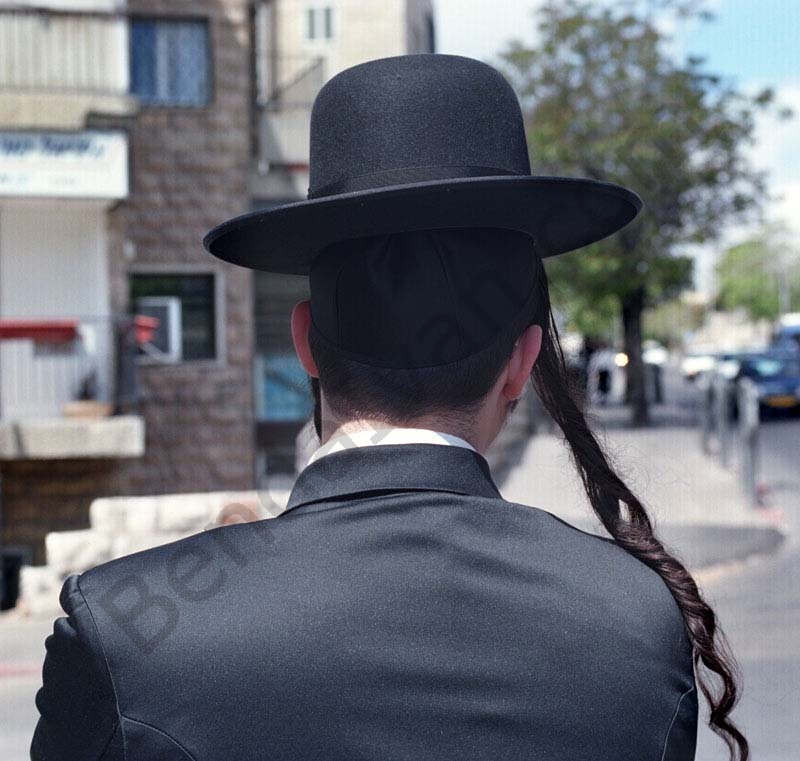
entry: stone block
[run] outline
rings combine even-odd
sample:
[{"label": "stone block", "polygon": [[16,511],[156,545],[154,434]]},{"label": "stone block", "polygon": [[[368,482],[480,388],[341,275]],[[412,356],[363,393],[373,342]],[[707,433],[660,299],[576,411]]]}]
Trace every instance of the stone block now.
[{"label": "stone block", "polygon": [[125,511],[125,517],[124,532],[133,535],[146,535],[158,531],[158,505],[156,499],[152,497],[143,497],[141,498],[117,498],[124,500],[126,504]]},{"label": "stone block", "polygon": [[20,594],[18,604],[19,609],[32,615],[57,615],[61,612],[59,597],[63,582],[63,578],[52,568],[48,566],[23,566],[20,573]]},{"label": "stone block", "polygon": [[144,421],[136,415],[123,415],[104,418],[49,418],[0,423],[0,459],[41,459],[50,460],[84,458],[141,457],[144,452]]},{"label": "stone block", "polygon": [[115,535],[123,533],[126,527],[126,512],[124,504],[119,498],[99,498],[92,501],[89,508],[90,524],[91,528],[101,533]]},{"label": "stone block", "polygon": [[89,529],[71,531],[51,532],[45,536],[45,545],[47,564],[54,572],[64,577],[72,573],[79,573],[111,559],[112,539],[109,535]]}]

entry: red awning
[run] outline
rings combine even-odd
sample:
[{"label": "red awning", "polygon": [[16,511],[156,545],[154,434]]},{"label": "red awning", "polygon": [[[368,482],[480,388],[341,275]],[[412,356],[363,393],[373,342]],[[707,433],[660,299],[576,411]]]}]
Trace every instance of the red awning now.
[{"label": "red awning", "polygon": [[75,320],[21,320],[17,319],[9,320],[0,320],[0,340],[15,339],[28,339],[36,342],[57,343],[67,343],[73,341],[78,335],[79,322]]}]

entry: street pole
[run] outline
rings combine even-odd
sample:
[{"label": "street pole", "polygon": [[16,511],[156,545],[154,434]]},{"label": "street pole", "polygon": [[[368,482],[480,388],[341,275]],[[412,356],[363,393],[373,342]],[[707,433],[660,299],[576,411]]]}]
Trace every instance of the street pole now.
[{"label": "street pole", "polygon": [[746,496],[751,506],[755,507],[759,505],[759,500],[757,480],[758,464],[758,452],[760,421],[760,411],[758,389],[751,379],[743,378],[738,385],[739,432],[741,459],[741,482]]},{"label": "street pole", "polygon": [[719,446],[719,459],[723,467],[728,467],[730,460],[730,440],[731,436],[730,417],[730,405],[731,397],[729,380],[722,374],[717,371],[714,378],[714,393],[716,429]]}]

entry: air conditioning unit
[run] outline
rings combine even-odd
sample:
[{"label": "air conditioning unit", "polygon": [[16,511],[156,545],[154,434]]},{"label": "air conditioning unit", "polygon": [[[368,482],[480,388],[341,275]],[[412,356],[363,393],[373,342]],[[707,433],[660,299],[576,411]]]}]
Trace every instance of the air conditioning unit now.
[{"label": "air conditioning unit", "polygon": [[181,300],[177,297],[154,297],[141,297],[135,300],[135,310],[136,314],[157,318],[159,322],[150,341],[140,346],[145,356],[158,362],[173,363],[181,361],[182,357]]}]

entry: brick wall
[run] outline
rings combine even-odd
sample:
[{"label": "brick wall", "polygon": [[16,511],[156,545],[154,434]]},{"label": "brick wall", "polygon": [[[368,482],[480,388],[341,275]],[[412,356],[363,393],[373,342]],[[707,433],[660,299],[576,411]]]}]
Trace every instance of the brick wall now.
[{"label": "brick wall", "polygon": [[120,460],[63,460],[48,462],[31,461],[7,462],[2,464],[3,543],[28,547],[33,551],[32,561],[36,564],[44,563],[44,537],[49,531],[82,529],[89,526],[89,504],[94,497],[118,494],[124,486],[124,467],[120,468]]},{"label": "brick wall", "polygon": [[132,15],[208,17],[213,67],[213,99],[208,107],[142,107],[131,128],[132,194],[114,213],[114,223],[128,243],[118,242],[112,253],[111,292],[115,309],[127,310],[128,274],[146,267],[211,268],[222,278],[224,310],[224,355],[219,362],[202,361],[170,367],[159,366],[139,367],[139,377],[147,432],[145,458],[125,465],[129,494],[240,489],[253,486],[253,440],[252,375],[253,317],[251,272],[219,262],[202,249],[201,238],[215,224],[249,209],[250,121],[251,80],[249,19],[246,0],[223,0],[202,2],[133,0],[127,5]]}]

